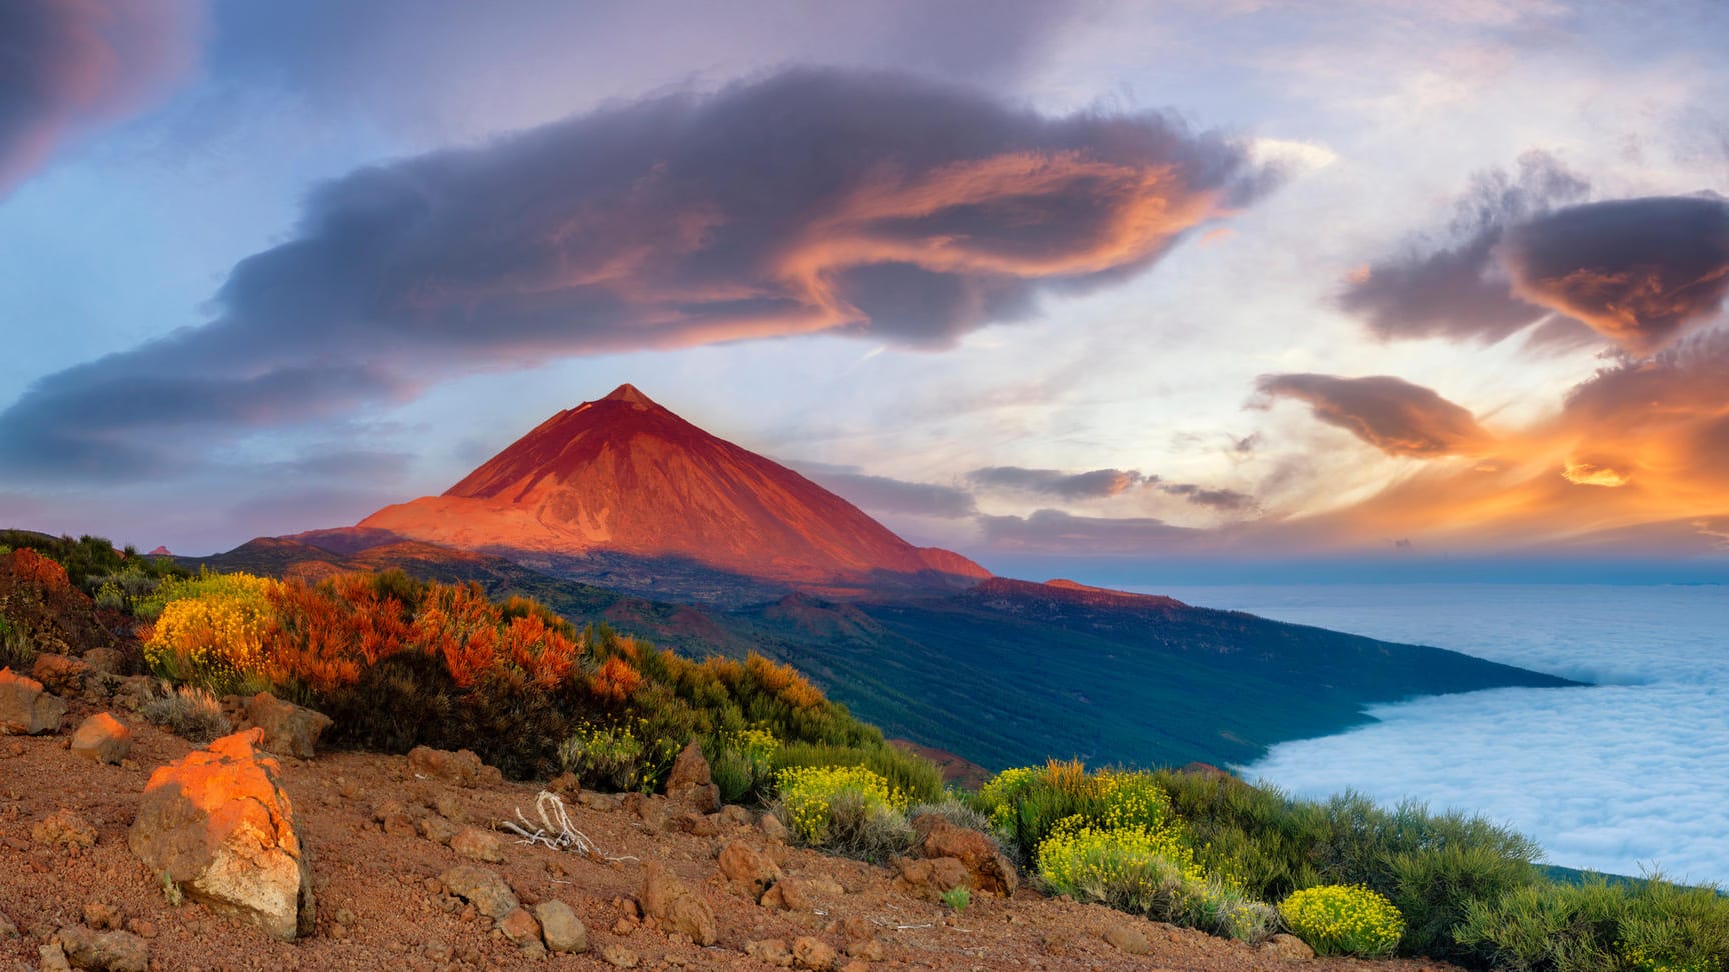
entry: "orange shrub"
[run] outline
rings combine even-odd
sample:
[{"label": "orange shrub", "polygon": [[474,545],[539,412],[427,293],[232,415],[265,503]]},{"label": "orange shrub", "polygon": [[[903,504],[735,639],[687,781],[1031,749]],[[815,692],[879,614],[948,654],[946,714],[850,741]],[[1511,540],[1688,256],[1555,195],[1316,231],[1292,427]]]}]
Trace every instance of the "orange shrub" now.
[{"label": "orange shrub", "polygon": [[612,657],[603,662],[591,681],[590,690],[593,695],[602,700],[618,703],[626,701],[637,689],[642,682],[641,675],[629,663],[618,657]]}]

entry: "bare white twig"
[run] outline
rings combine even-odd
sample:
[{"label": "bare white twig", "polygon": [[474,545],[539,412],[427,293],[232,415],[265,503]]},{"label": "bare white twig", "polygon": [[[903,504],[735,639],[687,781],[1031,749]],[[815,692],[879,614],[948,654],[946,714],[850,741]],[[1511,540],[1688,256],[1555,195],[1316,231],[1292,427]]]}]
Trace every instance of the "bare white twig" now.
[{"label": "bare white twig", "polygon": [[537,827],[523,815],[522,809],[518,808],[516,821],[504,820],[500,826],[519,836],[519,843],[544,846],[556,850],[574,850],[594,860],[612,862],[639,859],[633,856],[606,856],[589,837],[572,825],[562,798],[551,792],[543,790],[537,795],[536,808],[541,825]]}]

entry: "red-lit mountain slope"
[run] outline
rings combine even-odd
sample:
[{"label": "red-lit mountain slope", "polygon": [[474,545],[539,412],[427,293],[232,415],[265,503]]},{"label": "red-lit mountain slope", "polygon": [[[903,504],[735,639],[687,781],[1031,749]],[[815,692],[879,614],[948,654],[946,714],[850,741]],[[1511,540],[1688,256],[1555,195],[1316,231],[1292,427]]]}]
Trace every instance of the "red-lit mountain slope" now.
[{"label": "red-lit mountain slope", "polygon": [[918,584],[954,590],[990,576],[986,570],[957,553],[909,544],[846,501],[783,466],[695,427],[626,384],[602,399],[562,411],[496,455],[442,495],[389,506],[364,519],[356,528],[454,547],[502,554],[568,558],[613,554],[637,558],[685,560],[731,574],[825,591]]}]

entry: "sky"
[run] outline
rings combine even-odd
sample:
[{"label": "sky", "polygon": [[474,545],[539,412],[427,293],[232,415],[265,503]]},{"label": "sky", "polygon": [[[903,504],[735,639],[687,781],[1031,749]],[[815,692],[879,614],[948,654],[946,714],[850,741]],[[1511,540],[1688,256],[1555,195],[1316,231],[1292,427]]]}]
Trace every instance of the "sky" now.
[{"label": "sky", "polygon": [[915,541],[954,548],[1001,572],[1136,581],[1315,577],[1729,580],[1729,66],[1720,55],[1729,9],[1714,3],[1114,2],[983,0],[861,2],[318,0],[289,4],[178,0],[0,0],[0,522],[198,554],[256,537],[352,523],[390,502],[438,493],[549,415],[629,382],[696,424],[802,471]]}]

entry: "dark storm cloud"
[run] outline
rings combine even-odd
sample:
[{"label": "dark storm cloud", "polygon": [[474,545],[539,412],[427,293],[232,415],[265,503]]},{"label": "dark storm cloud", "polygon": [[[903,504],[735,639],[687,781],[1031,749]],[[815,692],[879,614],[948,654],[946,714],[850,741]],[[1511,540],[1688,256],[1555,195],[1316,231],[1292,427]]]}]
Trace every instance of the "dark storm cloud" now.
[{"label": "dark storm cloud", "polygon": [[1426,458],[1478,452],[1494,439],[1479,426],[1470,412],[1427,388],[1390,376],[1351,378],[1319,374],[1281,374],[1261,376],[1256,386],[1264,396],[1289,398],[1307,403],[1319,420],[1343,429],[1390,455]]},{"label": "dark storm cloud", "polygon": [[801,462],[791,464],[797,471],[857,506],[868,511],[952,519],[964,518],[976,512],[974,497],[965,490],[939,484],[915,482],[862,473],[855,467]]},{"label": "dark storm cloud", "polygon": [[1106,518],[1078,516],[1054,509],[1041,509],[1028,516],[981,516],[976,519],[985,545],[996,550],[1010,552],[1086,553],[1099,555],[1146,554],[1191,545],[1208,537],[1207,531],[1174,526],[1155,518]]},{"label": "dark storm cloud", "polygon": [[148,93],[183,64],[187,37],[198,6],[190,0],[5,0],[0,3],[0,197],[43,162],[64,137],[79,126],[134,110]]},{"label": "dark storm cloud", "polygon": [[1516,292],[1524,299],[1575,318],[1632,353],[1649,354],[1668,345],[1692,326],[1717,316],[1729,291],[1729,202],[1714,196],[1628,198],[1577,206],[1544,215],[1507,232],[1502,257],[1511,274]]},{"label": "dark storm cloud", "polygon": [[1342,308],[1363,318],[1372,332],[1384,338],[1450,337],[1497,341],[1543,317],[1545,312],[1512,296],[1508,278],[1495,260],[1495,250],[1506,228],[1555,206],[1583,199],[1589,184],[1545,152],[1528,152],[1519,159],[1517,175],[1495,169],[1475,176],[1467,193],[1455,203],[1453,222],[1443,231],[1409,240],[1399,254],[1373,262],[1355,275],[1338,299]]},{"label": "dark storm cloud", "polygon": [[[20,465],[55,466],[76,445],[141,427],[275,424],[338,411],[449,375],[535,363],[554,357],[827,332],[940,349],[969,331],[1026,314],[1044,289],[1099,287],[1153,263],[1190,230],[1265,192],[1272,177],[1248,163],[1240,145],[1156,114],[1043,116],[962,88],[887,74],[794,70],[708,94],[674,93],[567,119],[476,148],[438,152],[359,170],[312,193],[293,239],[237,264],[218,294],[214,322],[42,379],[0,418],[0,455]],[[367,380],[285,398],[280,387],[318,371],[362,373]]]}]

